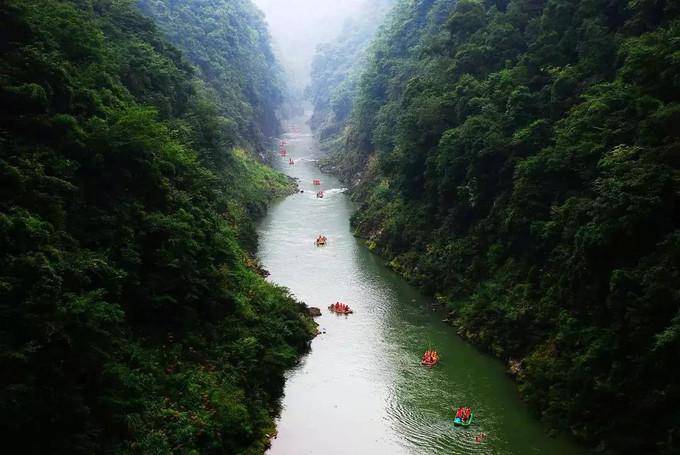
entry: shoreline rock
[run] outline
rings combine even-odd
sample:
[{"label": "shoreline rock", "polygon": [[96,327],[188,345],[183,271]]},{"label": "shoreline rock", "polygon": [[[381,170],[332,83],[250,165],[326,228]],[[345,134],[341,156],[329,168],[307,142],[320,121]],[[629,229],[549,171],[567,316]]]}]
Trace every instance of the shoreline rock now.
[{"label": "shoreline rock", "polygon": [[315,307],[310,307],[307,309],[309,316],[313,318],[322,316],[321,310],[319,308]]}]

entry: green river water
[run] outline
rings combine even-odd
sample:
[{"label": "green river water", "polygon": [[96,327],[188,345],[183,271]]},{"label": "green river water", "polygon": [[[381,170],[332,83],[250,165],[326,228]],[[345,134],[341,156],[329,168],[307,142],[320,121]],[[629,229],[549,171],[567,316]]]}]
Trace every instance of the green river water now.
[{"label": "green river water", "polygon": [[[544,429],[519,399],[516,386],[506,374],[501,363],[459,339],[431,302],[389,269],[351,234],[349,220],[354,207],[338,180],[319,171],[315,164],[320,152],[304,121],[288,124],[287,149],[296,164],[290,167],[287,159],[276,157],[276,167],[298,180],[303,193],[293,195],[274,205],[260,225],[259,257],[274,283],[287,287],[300,300],[322,309],[323,316],[316,319],[324,333],[313,340],[311,353],[288,375],[276,437],[269,452],[274,455],[337,454],[576,454],[582,451],[566,439],[548,437]],[[475,413],[474,424],[468,428],[454,428],[451,406],[469,405]],[[420,365],[421,355],[429,345],[435,346],[443,358],[439,366],[429,369]],[[356,313],[347,317],[330,314],[326,306],[338,300],[349,304]],[[317,199],[312,181],[320,178],[326,197]],[[326,247],[316,248],[314,240],[322,232],[330,240]],[[481,443],[475,439],[482,432],[487,436]]]}]

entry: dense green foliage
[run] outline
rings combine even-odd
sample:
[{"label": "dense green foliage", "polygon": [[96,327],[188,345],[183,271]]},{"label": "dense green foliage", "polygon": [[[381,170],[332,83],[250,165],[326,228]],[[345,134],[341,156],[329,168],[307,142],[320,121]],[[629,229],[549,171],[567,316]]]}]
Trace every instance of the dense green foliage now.
[{"label": "dense green foliage", "polygon": [[611,453],[680,451],[680,222],[680,3],[670,1],[540,0],[403,0],[376,39],[357,96],[338,169],[348,179],[356,180],[355,195],[362,204],[352,223],[372,247],[389,258],[393,267],[435,295],[449,308],[459,333],[506,359],[522,361],[518,377],[523,395],[550,425]]},{"label": "dense green foliage", "polygon": [[319,137],[324,148],[335,149],[329,141],[340,137],[348,121],[357,92],[359,79],[365,60],[366,51],[379,26],[392,4],[394,0],[370,0],[359,10],[361,13],[347,20],[338,37],[331,42],[318,45],[312,64],[311,79],[306,95],[312,103],[314,110],[309,124]]},{"label": "dense green foliage", "polygon": [[[312,330],[301,305],[282,290],[266,283],[249,253],[255,242],[252,219],[274,195],[290,190],[289,181],[250,158],[250,153],[230,148],[238,141],[230,120],[220,115],[227,101],[211,102],[214,91],[206,89],[180,54],[128,0],[10,0],[0,4],[0,304],[0,422],[5,450],[18,453],[262,453],[283,386],[283,374],[306,348]],[[231,20],[246,29],[252,17],[238,12],[244,4],[235,1]],[[264,45],[260,59],[270,59]]]},{"label": "dense green foliage", "polygon": [[138,0],[137,4],[143,12],[153,18],[171,42],[179,48],[190,62],[196,66],[202,79],[206,81],[211,90],[210,95],[229,124],[233,136],[239,145],[247,144],[261,151],[268,146],[267,139],[276,135],[279,129],[279,122],[275,113],[282,100],[281,70],[273,56],[266,25],[259,10],[248,0]]}]

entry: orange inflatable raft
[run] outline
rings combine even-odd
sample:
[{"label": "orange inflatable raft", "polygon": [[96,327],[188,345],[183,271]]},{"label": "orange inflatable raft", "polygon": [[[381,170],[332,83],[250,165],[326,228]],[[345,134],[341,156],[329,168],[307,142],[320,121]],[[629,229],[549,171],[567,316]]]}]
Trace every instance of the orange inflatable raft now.
[{"label": "orange inflatable raft", "polygon": [[437,365],[440,359],[439,355],[436,350],[428,349],[423,355],[421,362],[422,365],[427,366],[431,368],[436,365]]},{"label": "orange inflatable raft", "polygon": [[344,315],[348,315],[353,313],[353,310],[346,304],[339,302],[334,303],[336,304],[331,304],[328,308],[330,311],[336,314]]}]

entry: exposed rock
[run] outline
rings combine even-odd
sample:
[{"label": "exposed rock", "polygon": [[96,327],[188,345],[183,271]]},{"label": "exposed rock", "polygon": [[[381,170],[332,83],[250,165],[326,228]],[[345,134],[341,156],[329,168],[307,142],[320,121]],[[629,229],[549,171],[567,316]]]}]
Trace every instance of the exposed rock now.
[{"label": "exposed rock", "polygon": [[316,307],[310,307],[309,306],[308,311],[309,316],[314,317],[320,317],[322,314],[320,309]]},{"label": "exposed rock", "polygon": [[521,375],[523,371],[522,364],[521,360],[511,359],[508,362],[508,372],[511,376],[516,377],[522,376]]}]

